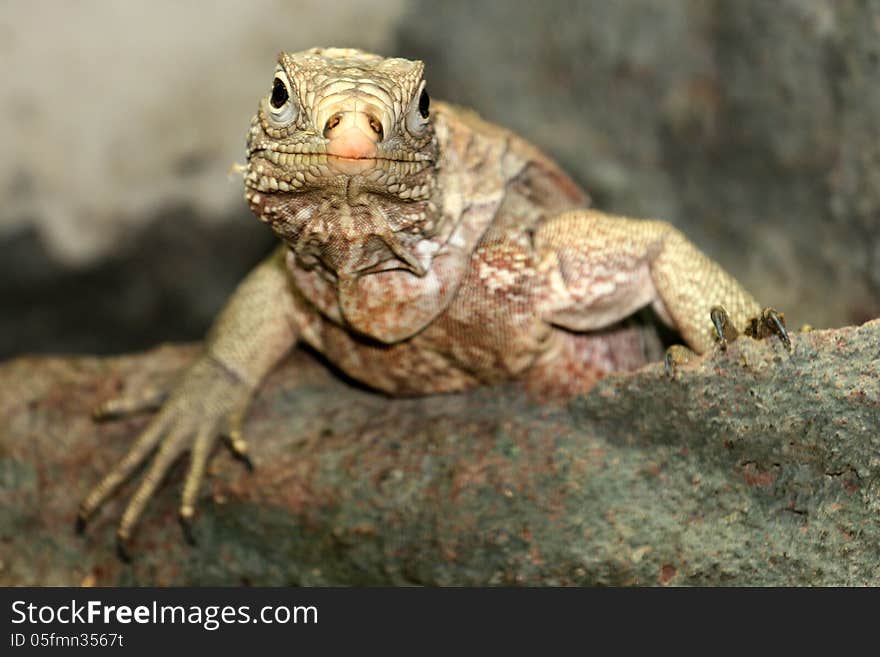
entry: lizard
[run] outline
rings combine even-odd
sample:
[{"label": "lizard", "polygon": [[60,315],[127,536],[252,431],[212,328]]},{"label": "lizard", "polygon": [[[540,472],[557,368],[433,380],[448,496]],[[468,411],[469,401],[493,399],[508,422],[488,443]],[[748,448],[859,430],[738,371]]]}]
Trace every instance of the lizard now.
[{"label": "lizard", "polygon": [[159,410],[126,453],[82,500],[77,518],[78,531],[139,467],[148,465],[117,526],[117,547],[123,559],[141,514],[169,468],[187,451],[189,460],[178,513],[188,537],[210,452],[222,435],[235,454],[250,464],[243,426],[248,406],[265,376],[295,344],[306,343],[352,378],[389,395],[421,395],[449,392],[515,379],[550,388],[559,380],[584,391],[605,373],[643,364],[627,341],[615,343],[606,331],[645,306],[680,334],[687,347],[667,351],[667,369],[745,332],[759,337],[776,332],[790,346],[780,313],[760,306],[752,295],[668,222],[611,215],[590,207],[587,194],[551,159],[526,140],[464,108],[429,99],[422,61],[389,58],[346,47],[280,53],[270,86],[249,126],[243,176],[246,201],[254,214],[280,238],[280,246],[242,281],[212,325],[201,354],[168,392],[151,390],[106,400],[95,412],[97,417],[113,417],[149,409]]}]

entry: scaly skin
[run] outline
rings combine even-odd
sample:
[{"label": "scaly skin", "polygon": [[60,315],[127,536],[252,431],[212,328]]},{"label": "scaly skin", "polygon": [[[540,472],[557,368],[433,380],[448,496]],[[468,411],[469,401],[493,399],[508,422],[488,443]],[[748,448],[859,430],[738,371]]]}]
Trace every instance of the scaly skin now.
[{"label": "scaly skin", "polygon": [[[606,330],[648,304],[698,352],[706,351],[717,338],[709,310],[723,305],[727,327],[745,328],[762,308],[738,283],[667,223],[617,217],[587,208],[589,198],[558,166],[522,139],[460,108],[429,102],[424,87],[422,63],[381,57],[349,49],[315,49],[301,53],[281,53],[272,86],[251,123],[244,179],[249,207],[283,240],[279,250],[247,276],[214,324],[202,355],[182,377],[155,418],[121,462],[93,489],[80,508],[81,526],[140,464],[153,458],[119,525],[118,540],[123,548],[162,476],[185,450],[193,453],[180,508],[181,519],[190,522],[208,454],[217,436],[226,435],[237,454],[247,454],[240,427],[249,401],[267,373],[297,341],[306,342],[355,379],[393,395],[415,395],[451,391],[517,378],[538,389],[586,390],[607,372],[641,365],[645,359],[638,347]],[[154,400],[155,394],[107,402],[98,414],[130,410]]]}]

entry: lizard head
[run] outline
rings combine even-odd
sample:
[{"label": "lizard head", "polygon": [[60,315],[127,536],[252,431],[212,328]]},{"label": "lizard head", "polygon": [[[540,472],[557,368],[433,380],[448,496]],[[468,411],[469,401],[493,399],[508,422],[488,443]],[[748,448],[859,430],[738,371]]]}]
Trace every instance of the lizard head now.
[{"label": "lizard head", "polygon": [[430,200],[435,188],[437,147],[422,62],[383,57],[352,49],[317,48],[297,53],[281,53],[267,94],[262,98],[248,134],[244,193],[254,213],[287,242],[304,267],[320,266],[334,274],[349,276],[402,267],[422,276],[427,266],[418,255],[418,242],[430,237],[435,227],[436,208]]}]

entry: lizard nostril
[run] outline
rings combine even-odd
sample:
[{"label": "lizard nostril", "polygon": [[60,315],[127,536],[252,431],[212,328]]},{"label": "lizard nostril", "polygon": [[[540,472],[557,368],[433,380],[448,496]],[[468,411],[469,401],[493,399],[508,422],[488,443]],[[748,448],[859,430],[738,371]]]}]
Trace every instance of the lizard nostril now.
[{"label": "lizard nostril", "polygon": [[323,129],[323,138],[328,139],[333,139],[340,135],[349,128],[356,128],[374,143],[384,140],[384,128],[381,120],[371,112],[351,112],[341,111],[333,114],[326,122]]},{"label": "lizard nostril", "polygon": [[328,119],[326,123],[323,131],[323,135],[325,138],[329,138],[329,133],[341,123],[342,113],[337,113]]},{"label": "lizard nostril", "polygon": [[384,136],[384,132],[383,127],[380,121],[374,117],[370,117],[369,121],[369,125],[371,129],[377,136],[378,140],[382,140]]}]

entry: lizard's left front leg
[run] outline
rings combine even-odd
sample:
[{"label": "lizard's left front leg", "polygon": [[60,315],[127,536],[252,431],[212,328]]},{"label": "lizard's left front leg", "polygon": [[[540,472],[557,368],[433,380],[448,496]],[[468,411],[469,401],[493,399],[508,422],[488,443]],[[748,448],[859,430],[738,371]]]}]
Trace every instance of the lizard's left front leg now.
[{"label": "lizard's left front leg", "polygon": [[534,245],[548,285],[542,299],[541,315],[547,321],[575,331],[593,330],[607,326],[650,304],[662,320],[679,331],[686,343],[696,352],[703,353],[717,340],[727,338],[748,328],[755,317],[763,317],[761,306],[734,278],[701,252],[674,227],[663,221],[633,219],[605,214],[594,210],[579,210],[562,214],[543,223],[534,234]]}]

